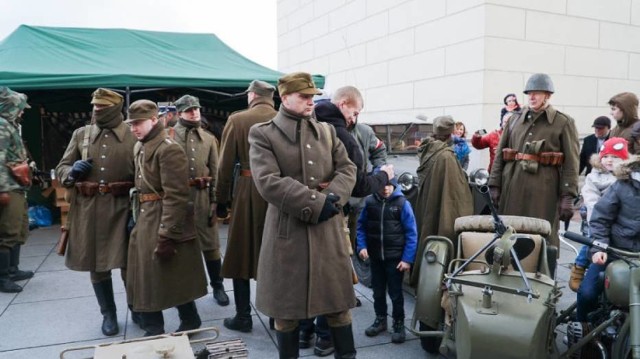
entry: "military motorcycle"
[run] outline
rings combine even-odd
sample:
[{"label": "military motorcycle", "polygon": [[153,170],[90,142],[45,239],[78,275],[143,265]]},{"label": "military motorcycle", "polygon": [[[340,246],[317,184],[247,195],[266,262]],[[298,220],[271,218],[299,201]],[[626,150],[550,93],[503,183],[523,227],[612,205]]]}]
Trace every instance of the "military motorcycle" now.
[{"label": "military motorcycle", "polygon": [[576,303],[560,313],[557,322],[567,324],[567,329],[566,343],[569,349],[560,356],[564,358],[629,358],[640,359],[640,253],[626,251],[613,248],[603,243],[572,232],[565,232],[564,237],[607,253],[612,260],[607,266],[604,275],[604,292],[599,303],[598,308],[589,314],[589,323],[570,321],[576,307]]},{"label": "military motorcycle", "polygon": [[561,293],[554,277],[556,250],[554,246],[548,246],[546,238],[551,233],[551,226],[547,221],[534,218],[514,216],[498,216],[489,196],[486,176],[482,178],[471,178],[471,182],[488,204],[491,215],[477,215],[458,218],[455,223],[456,239],[437,236],[428,236],[416,261],[421,260],[414,312],[412,318],[410,331],[420,338],[423,349],[430,353],[439,353],[449,358],[543,358],[558,357],[554,331],[556,327],[556,306]]}]

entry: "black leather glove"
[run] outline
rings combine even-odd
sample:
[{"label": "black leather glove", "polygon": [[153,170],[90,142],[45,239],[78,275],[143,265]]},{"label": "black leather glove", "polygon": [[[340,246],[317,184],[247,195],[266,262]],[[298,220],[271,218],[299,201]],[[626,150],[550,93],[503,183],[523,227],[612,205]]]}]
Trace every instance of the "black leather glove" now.
[{"label": "black leather glove", "polygon": [[154,253],[159,259],[163,260],[167,260],[172,258],[177,252],[174,241],[171,239],[160,236],[157,244],[155,250],[154,248]]},{"label": "black leather glove", "polygon": [[326,197],[324,205],[321,211],[318,219],[318,223],[326,221],[340,212],[340,210],[336,204],[340,199],[340,197],[330,192]]},{"label": "black leather glove", "polygon": [[498,208],[500,199],[501,191],[502,190],[498,187],[490,187],[490,196],[492,201],[495,208]]},{"label": "black leather glove", "polygon": [[573,216],[574,211],[573,204],[573,197],[567,195],[563,195],[560,199],[558,206],[559,206],[559,219],[564,222],[570,221]]},{"label": "black leather glove", "polygon": [[6,206],[10,204],[11,198],[8,192],[0,192],[0,206]]},{"label": "black leather glove", "polygon": [[86,160],[79,160],[75,161],[69,174],[69,178],[74,181],[80,180],[88,175],[93,167],[92,163],[92,159],[88,159]]},{"label": "black leather glove", "polygon": [[229,213],[227,203],[218,203],[216,207],[216,214],[217,218],[223,219],[227,218]]}]

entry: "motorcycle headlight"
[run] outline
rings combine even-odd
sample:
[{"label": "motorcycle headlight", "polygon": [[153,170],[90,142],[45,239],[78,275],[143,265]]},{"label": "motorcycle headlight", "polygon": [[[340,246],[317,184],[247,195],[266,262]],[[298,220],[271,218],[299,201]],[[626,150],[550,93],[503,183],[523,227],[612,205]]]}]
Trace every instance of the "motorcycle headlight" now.
[{"label": "motorcycle headlight", "polygon": [[489,177],[489,173],[486,169],[482,168],[480,168],[471,172],[470,177],[471,182],[477,185],[482,186],[486,185],[488,183]]},{"label": "motorcycle headlight", "polygon": [[414,185],[414,176],[407,172],[404,172],[398,179],[398,183],[401,187],[401,190],[406,192],[412,189]]}]

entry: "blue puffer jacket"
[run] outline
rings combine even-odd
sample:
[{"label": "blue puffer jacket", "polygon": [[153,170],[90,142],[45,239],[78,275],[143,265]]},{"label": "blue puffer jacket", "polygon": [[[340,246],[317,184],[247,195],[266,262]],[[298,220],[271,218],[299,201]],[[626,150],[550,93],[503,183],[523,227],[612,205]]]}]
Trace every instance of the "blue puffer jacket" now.
[{"label": "blue puffer jacket", "polygon": [[406,199],[397,185],[394,191],[389,198],[383,198],[377,193],[367,197],[364,208],[361,213],[357,225],[357,253],[366,248],[371,258],[378,260],[401,260],[408,263],[413,263],[415,259],[417,243],[417,227],[414,214],[410,204]]},{"label": "blue puffer jacket", "polygon": [[611,185],[594,207],[589,225],[594,239],[609,244],[614,247],[636,252],[640,251],[640,172],[640,157],[634,156],[614,171],[618,180]]}]

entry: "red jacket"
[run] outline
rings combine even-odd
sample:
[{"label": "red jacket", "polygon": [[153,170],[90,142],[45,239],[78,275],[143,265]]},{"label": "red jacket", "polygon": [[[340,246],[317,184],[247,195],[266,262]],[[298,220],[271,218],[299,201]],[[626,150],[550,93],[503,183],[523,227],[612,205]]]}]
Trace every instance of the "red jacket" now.
[{"label": "red jacket", "polygon": [[490,150],[490,162],[488,168],[490,174],[492,166],[496,154],[496,150],[498,147],[502,133],[502,129],[499,130],[495,130],[483,136],[476,134],[472,135],[471,142],[472,146],[477,149],[483,149],[488,147]]}]

